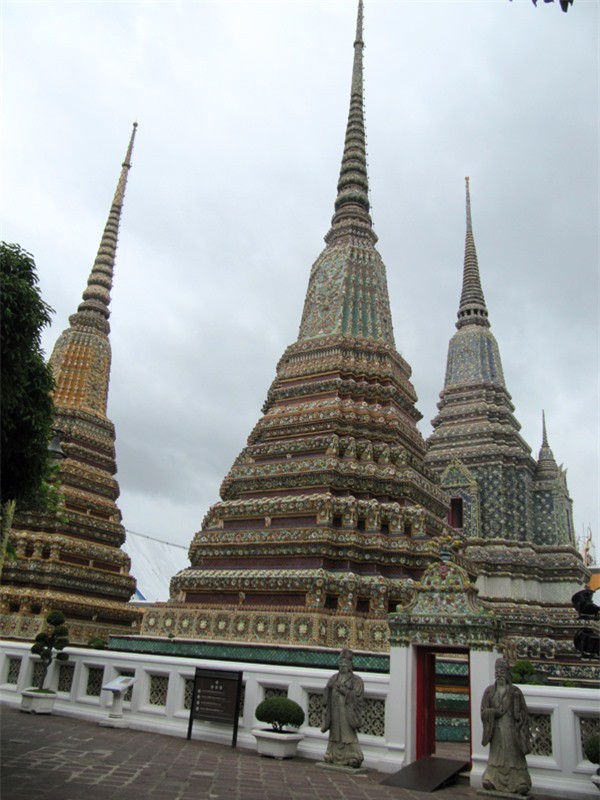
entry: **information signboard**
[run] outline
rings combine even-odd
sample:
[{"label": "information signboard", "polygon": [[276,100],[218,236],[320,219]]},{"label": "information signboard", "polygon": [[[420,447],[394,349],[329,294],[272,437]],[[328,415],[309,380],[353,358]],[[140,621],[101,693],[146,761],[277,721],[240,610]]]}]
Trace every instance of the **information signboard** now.
[{"label": "information signboard", "polygon": [[136,682],[136,678],[131,676],[119,676],[103,686],[102,687],[103,690],[114,692],[122,692],[128,689]]},{"label": "information signboard", "polygon": [[233,723],[232,747],[236,747],[243,672],[196,668],[187,738],[191,739],[193,720],[198,719],[207,721]]}]

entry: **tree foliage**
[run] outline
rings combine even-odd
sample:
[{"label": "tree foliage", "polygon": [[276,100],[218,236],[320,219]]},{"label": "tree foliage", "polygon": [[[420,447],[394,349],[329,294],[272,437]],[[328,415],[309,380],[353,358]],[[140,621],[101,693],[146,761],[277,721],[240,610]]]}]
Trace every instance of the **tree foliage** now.
[{"label": "tree foliage", "polygon": [[41,331],[50,323],[52,310],[43,300],[37,285],[38,279],[33,257],[17,245],[1,242],[0,247],[0,327],[1,445],[0,502],[28,500],[39,490],[46,472],[48,443],[51,437],[54,409],[51,393],[54,386],[50,366],[46,364],[41,346]]},{"label": "tree foliage", "polygon": [[544,676],[537,672],[534,665],[528,660],[517,660],[511,670],[511,678],[514,683],[523,684],[531,684],[540,685],[545,683]]},{"label": "tree foliage", "polygon": [[596,734],[592,734],[585,739],[583,748],[586,759],[594,764],[600,764],[600,735]]},{"label": "tree foliage", "polygon": [[61,652],[65,647],[69,646],[68,629],[65,624],[65,615],[60,611],[51,611],[46,618],[46,622],[50,629],[39,633],[36,637],[30,652],[40,657],[43,666],[38,685],[38,690],[42,691],[48,669],[53,658],[62,661],[68,660],[68,654]]}]

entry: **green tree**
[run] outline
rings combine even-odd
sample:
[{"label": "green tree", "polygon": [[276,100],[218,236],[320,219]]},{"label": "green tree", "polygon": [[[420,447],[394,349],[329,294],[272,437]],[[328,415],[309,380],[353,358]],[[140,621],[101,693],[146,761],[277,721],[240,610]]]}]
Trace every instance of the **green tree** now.
[{"label": "green tree", "polygon": [[43,692],[46,675],[53,658],[62,661],[68,660],[68,655],[60,651],[69,645],[68,630],[65,624],[65,617],[63,613],[55,610],[48,614],[45,621],[50,629],[40,632],[36,637],[30,652],[40,657],[42,664],[38,685],[38,690]]},{"label": "green tree", "polygon": [[19,246],[2,242],[0,246],[0,398],[1,405],[0,426],[0,512],[1,518],[0,571],[3,564],[12,520],[17,502],[31,501],[43,486],[48,467],[48,444],[51,438],[54,410],[51,394],[54,384],[50,367],[45,361],[41,345],[41,331],[50,323],[52,310],[43,300],[37,285],[38,279],[33,257]]}]

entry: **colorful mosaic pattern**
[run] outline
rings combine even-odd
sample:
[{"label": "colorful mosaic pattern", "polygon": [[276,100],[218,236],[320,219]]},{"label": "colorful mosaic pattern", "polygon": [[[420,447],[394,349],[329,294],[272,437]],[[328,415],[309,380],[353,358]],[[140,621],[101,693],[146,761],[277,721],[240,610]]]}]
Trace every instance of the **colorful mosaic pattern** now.
[{"label": "colorful mosaic pattern", "polygon": [[394,346],[394,340],[385,269],[380,255],[372,244],[357,245],[350,243],[327,246],[313,266],[311,274],[300,328],[299,339],[338,335],[380,340]]},{"label": "colorful mosaic pattern", "polygon": [[[145,615],[143,633],[147,636],[170,636],[194,639],[204,639],[261,644],[270,643],[281,645],[327,647],[338,650],[343,647],[386,653],[390,647],[386,615],[359,615],[335,610],[301,611],[275,602],[273,606],[254,609],[194,608],[187,604],[157,604]],[[251,577],[252,583],[262,584]]]},{"label": "colorful mosaic pattern", "polygon": [[425,444],[417,427],[419,418],[410,367],[395,349],[384,264],[375,247],[377,241],[369,214],[362,88],[362,7],[359,3],[349,115],[334,215],[325,248],[312,267],[298,339],[283,354],[258,423],[222,484],[220,501],[209,510],[190,547],[191,567],[172,578],[170,607],[147,613],[142,632],[154,635],[176,629],[179,636],[383,651],[389,649],[387,615],[390,605],[401,604],[409,579],[417,579],[440,554],[434,539],[447,532],[448,499],[424,463]]},{"label": "colorful mosaic pattern", "polygon": [[558,467],[548,443],[544,419],[542,445],[537,462],[532,457],[530,448],[521,436],[510,395],[506,387],[498,345],[491,331],[481,283],[472,227],[470,196],[467,178],[467,227],[462,291],[456,331],[449,344],[445,381],[438,406],[439,413],[432,422],[434,430],[427,443],[426,463],[439,475],[442,487],[453,497],[463,501],[463,529],[469,538],[503,539],[542,545],[559,544],[575,546],[572,519],[572,504],[568,493],[565,470]]},{"label": "colorful mosaic pattern", "polygon": [[475,650],[492,650],[498,643],[500,624],[492,611],[486,608],[477,598],[477,591],[468,574],[463,568],[449,562],[429,566],[420,582],[413,587],[409,601],[404,608],[400,608],[389,617],[391,645],[407,647],[411,644],[459,646]]},{"label": "colorful mosaic pattern", "polygon": [[[339,651],[310,649],[295,647],[267,646],[247,643],[230,643],[214,641],[191,641],[184,639],[153,638],[142,636],[115,636],[110,638],[110,648],[115,651],[194,658],[211,659],[222,661],[245,662],[319,668],[328,670],[337,669],[339,656]],[[353,660],[354,668],[362,672],[389,673],[389,656],[384,654],[354,652]]]},{"label": "colorful mosaic pattern", "polygon": [[117,501],[120,489],[114,476],[116,472],[114,426],[106,416],[111,360],[109,306],[120,219],[135,134],[134,127],[108,219],[83,297],[76,313],[70,317],[70,326],[59,337],[50,360],[56,384],[54,399],[56,409],[55,422],[66,457],[60,464],[59,479],[63,502],[55,516],[32,508],[19,508],[10,536],[18,558],[5,564],[0,591],[1,625],[6,635],[17,637],[40,629],[49,610],[60,608],[66,615],[72,643],[86,643],[92,635],[106,637],[110,631],[129,630],[140,625],[142,613],[127,603],[135,591],[135,579],[129,574],[130,560],[120,548],[126,538]]},{"label": "colorful mosaic pattern", "polygon": [[541,447],[537,461],[531,455],[531,450],[520,434],[510,394],[506,388],[498,345],[491,331],[481,283],[472,227],[469,186],[467,181],[467,226],[462,291],[455,333],[449,345],[445,380],[425,459],[460,512],[453,520],[467,537],[466,556],[479,575],[483,602],[501,618],[505,627],[504,646],[508,652],[540,651],[539,642],[543,640],[542,651],[556,653],[568,643],[571,657],[575,656],[571,632],[574,614],[569,601],[572,594],[587,583],[589,576],[575,547],[571,500],[568,493],[565,471],[557,465],[547,439],[545,419]]}]

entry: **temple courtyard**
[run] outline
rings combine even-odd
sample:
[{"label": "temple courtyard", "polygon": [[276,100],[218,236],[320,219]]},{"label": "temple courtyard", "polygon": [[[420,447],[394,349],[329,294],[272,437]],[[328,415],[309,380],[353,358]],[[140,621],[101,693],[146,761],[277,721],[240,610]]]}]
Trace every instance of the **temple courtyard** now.
[{"label": "temple courtyard", "polygon": [[[55,714],[43,717],[21,713],[18,709],[3,704],[0,717],[2,769],[0,795],[4,800],[111,800],[143,798],[150,800],[348,800],[422,800],[435,797],[439,800],[474,800],[477,791],[461,783],[441,789],[432,794],[380,785],[387,775],[371,770],[361,777],[319,768],[315,761],[299,758],[281,761],[261,757],[251,750],[133,730],[104,728],[95,723]],[[536,800],[547,800],[546,796],[535,793]]]}]

